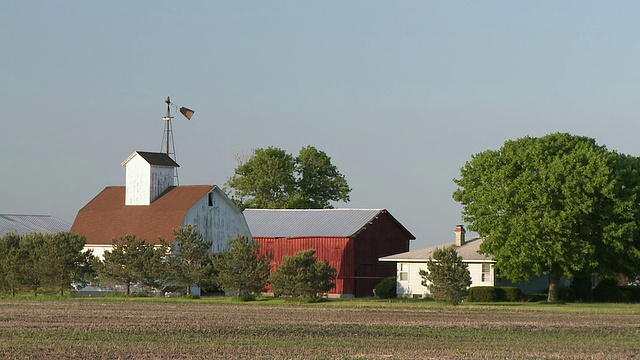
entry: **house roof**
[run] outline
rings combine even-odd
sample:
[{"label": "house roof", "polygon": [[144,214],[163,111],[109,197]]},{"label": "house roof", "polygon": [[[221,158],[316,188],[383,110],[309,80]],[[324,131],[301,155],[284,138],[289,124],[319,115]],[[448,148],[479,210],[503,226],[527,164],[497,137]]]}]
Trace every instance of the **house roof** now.
[{"label": "house roof", "polygon": [[416,250],[383,257],[378,260],[384,261],[392,261],[396,262],[400,261],[407,262],[424,262],[429,260],[432,256],[434,250],[438,248],[443,248],[454,247],[463,260],[471,262],[478,261],[493,261],[493,257],[478,253],[480,246],[485,238],[477,237],[466,240],[462,246],[455,246],[455,243],[450,243]]},{"label": "house roof", "polygon": [[245,209],[244,215],[253,237],[310,237],[314,236],[333,237],[351,237],[357,235],[365,225],[374,220],[382,213],[386,214],[413,237],[403,226],[384,209]]},{"label": "house roof", "polygon": [[13,231],[19,235],[35,232],[42,233],[53,233],[62,231],[65,232],[70,230],[71,224],[65,221],[49,215],[28,215],[6,214],[0,214],[0,236],[2,236]]},{"label": "house roof", "polygon": [[117,238],[127,235],[135,235],[150,242],[157,242],[157,238],[161,237],[168,241],[173,239],[173,230],[182,226],[188,210],[211,190],[217,188],[215,185],[199,185],[195,186],[181,186],[171,187],[160,197],[149,205],[145,206],[135,205],[125,205],[125,186],[119,186],[107,187],[80,210],[71,228],[72,232],[86,236],[87,245],[112,245],[112,238]]},{"label": "house roof", "polygon": [[137,150],[121,163],[121,166],[125,166],[136,154],[140,155],[141,157],[151,165],[159,166],[176,167],[180,167],[170,156],[165,153],[161,153],[138,151]]}]

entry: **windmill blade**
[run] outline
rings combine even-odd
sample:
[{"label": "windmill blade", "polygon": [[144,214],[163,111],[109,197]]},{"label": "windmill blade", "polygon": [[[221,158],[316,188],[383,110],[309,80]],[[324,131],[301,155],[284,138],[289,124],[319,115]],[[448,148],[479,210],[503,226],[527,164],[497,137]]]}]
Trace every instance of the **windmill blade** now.
[{"label": "windmill blade", "polygon": [[193,115],[194,115],[195,111],[187,108],[185,107],[181,107],[179,110],[189,121]]}]

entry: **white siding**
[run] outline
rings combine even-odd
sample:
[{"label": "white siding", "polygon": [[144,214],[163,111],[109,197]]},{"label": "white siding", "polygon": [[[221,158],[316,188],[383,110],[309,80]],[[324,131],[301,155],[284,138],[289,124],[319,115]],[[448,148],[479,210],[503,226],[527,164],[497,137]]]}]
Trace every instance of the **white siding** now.
[{"label": "white siding", "polygon": [[483,282],[483,263],[468,263],[469,270],[471,277],[472,282],[471,287],[476,286],[494,286],[494,281],[493,283],[494,275],[493,277],[494,271],[493,266],[490,267],[490,273],[485,278]]},{"label": "white siding", "polygon": [[[214,188],[212,191],[200,200],[192,207],[188,211],[184,221],[183,226],[189,224],[195,225],[203,236],[204,239],[213,240],[211,251],[215,253],[220,252],[226,249],[227,241],[228,237],[234,237],[238,234],[251,237],[249,230],[243,215],[226,197],[218,188]],[[209,202],[211,196],[211,206]]]},{"label": "white siding", "polygon": [[151,166],[140,154],[135,154],[135,156],[128,161],[126,165],[126,188],[125,205],[149,205],[171,186],[174,186],[175,172],[175,167],[159,166]]},{"label": "white siding", "polygon": [[167,167],[151,166],[151,179],[150,198],[151,202],[152,202],[159,198],[170,186],[174,186],[175,172],[175,168],[171,167]]},{"label": "white siding", "polygon": [[[427,262],[397,262],[397,293],[399,296],[422,297],[429,295],[430,293],[427,287],[422,285],[422,278],[419,274],[420,270],[427,270]],[[470,273],[472,280],[471,287],[476,286],[493,286],[494,270],[492,264],[490,270],[490,275],[488,281],[482,281],[482,263],[468,263]],[[405,267],[407,270],[406,280],[401,280],[401,272],[405,272]]]},{"label": "white siding", "polygon": [[104,252],[107,251],[111,251],[112,249],[112,245],[85,245],[83,249],[83,251],[90,250],[92,250],[93,254],[96,258],[103,259]]},{"label": "white siding", "polygon": [[136,154],[126,165],[126,188],[125,205],[149,205],[151,201],[150,193],[151,185],[151,165],[139,155]]},{"label": "white siding", "polygon": [[420,270],[427,268],[426,263],[413,263],[407,262],[403,263],[399,262],[397,265],[398,272],[397,279],[400,279],[400,270],[407,269],[407,280],[401,281],[397,281],[397,294],[400,296],[418,296],[422,297],[429,294],[428,288],[421,284],[422,278],[419,273]]}]

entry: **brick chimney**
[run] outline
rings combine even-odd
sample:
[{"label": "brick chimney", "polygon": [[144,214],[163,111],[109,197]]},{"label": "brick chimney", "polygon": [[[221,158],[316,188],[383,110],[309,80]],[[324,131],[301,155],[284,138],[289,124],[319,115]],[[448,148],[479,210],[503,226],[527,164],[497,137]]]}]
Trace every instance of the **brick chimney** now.
[{"label": "brick chimney", "polygon": [[459,247],[465,244],[465,234],[466,232],[463,225],[457,225],[455,231],[454,230],[455,236],[455,246]]}]

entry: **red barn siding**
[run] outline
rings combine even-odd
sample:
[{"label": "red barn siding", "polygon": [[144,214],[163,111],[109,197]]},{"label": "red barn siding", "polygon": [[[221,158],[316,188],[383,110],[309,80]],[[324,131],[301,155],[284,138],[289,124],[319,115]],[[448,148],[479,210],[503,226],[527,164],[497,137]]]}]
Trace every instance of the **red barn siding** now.
[{"label": "red barn siding", "polygon": [[260,252],[273,254],[273,264],[274,268],[280,264],[284,255],[293,256],[296,252],[312,248],[317,250],[317,258],[323,261],[328,259],[330,266],[337,269],[336,287],[329,294],[349,295],[359,297],[372,296],[374,287],[384,278],[396,275],[395,263],[381,262],[377,260],[382,257],[409,251],[409,241],[415,238],[384,209],[371,222],[364,224],[361,230],[352,237],[300,237],[282,238],[260,237],[254,236],[254,240],[260,244]]},{"label": "red barn siding", "polygon": [[355,238],[354,262],[356,266],[354,273],[356,280],[356,284],[355,297],[361,297],[372,296],[374,287],[384,278],[396,275],[396,263],[380,262],[377,258],[404,252],[409,251],[409,241],[415,238],[401,226],[386,212],[382,212],[376,219],[367,224]]},{"label": "red barn siding", "polygon": [[273,256],[273,262],[274,270],[281,263],[284,255],[291,256],[297,252],[309,249],[315,249],[317,258],[322,261],[329,260],[329,265],[337,270],[336,286],[328,293],[333,294],[354,294],[354,264],[353,259],[354,248],[353,243],[349,237],[311,237],[289,238],[274,238],[254,237],[254,241],[260,244],[260,252],[264,254],[270,252]]}]

